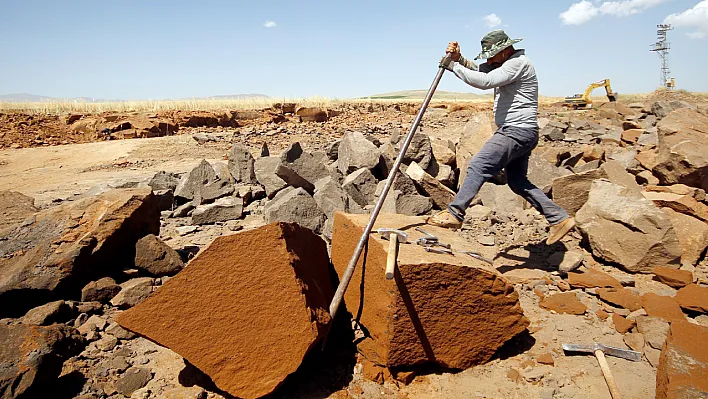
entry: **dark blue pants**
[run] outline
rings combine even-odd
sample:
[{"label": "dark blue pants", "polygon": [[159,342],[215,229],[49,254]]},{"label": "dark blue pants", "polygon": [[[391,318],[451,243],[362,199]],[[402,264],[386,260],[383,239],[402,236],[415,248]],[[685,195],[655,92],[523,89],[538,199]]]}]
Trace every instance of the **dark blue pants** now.
[{"label": "dark blue pants", "polygon": [[528,164],[531,152],[536,146],[538,142],[538,128],[523,128],[511,126],[503,126],[485,143],[478,153],[474,155],[469,164],[466,177],[453,202],[449,205],[448,210],[461,221],[464,217],[465,212],[483,184],[502,170],[506,171],[507,182],[512,191],[525,199],[536,209],[543,214],[552,226],[568,218],[568,213],[556,204],[541,190],[528,180],[527,176]]}]

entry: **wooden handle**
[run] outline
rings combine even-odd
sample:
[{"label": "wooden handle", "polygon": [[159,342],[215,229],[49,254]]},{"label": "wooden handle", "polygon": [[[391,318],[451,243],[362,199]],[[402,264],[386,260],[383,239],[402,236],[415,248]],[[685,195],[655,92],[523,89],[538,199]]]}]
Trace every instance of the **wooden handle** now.
[{"label": "wooden handle", "polygon": [[392,233],[389,237],[390,242],[389,243],[389,249],[387,259],[386,269],[385,274],[385,278],[388,280],[392,280],[394,277],[394,271],[396,264],[398,245],[397,247],[398,239],[398,235]]},{"label": "wooden handle", "polygon": [[618,389],[614,379],[612,375],[604,354],[601,350],[596,350],[594,353],[597,359],[609,389],[612,399],[622,399]]}]

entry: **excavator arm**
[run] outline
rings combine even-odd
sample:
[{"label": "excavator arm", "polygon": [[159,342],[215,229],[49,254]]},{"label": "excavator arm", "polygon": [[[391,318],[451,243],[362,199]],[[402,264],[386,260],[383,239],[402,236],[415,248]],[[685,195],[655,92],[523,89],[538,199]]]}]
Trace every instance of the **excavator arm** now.
[{"label": "excavator arm", "polygon": [[572,105],[574,109],[575,108],[586,108],[592,104],[591,98],[591,94],[596,88],[604,87],[606,91],[607,96],[610,102],[615,102],[617,98],[617,94],[612,91],[610,84],[610,79],[604,79],[590,84],[582,95],[578,94],[570,97],[566,97],[565,100],[566,104]]}]

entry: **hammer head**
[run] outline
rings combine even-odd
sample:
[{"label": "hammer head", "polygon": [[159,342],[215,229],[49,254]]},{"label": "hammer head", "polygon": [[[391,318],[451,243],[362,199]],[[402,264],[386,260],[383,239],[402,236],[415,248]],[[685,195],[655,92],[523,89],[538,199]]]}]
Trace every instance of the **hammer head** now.
[{"label": "hammer head", "polygon": [[597,343],[591,344],[563,344],[562,346],[564,351],[569,352],[574,352],[593,353],[598,350],[602,351],[605,355],[618,357],[632,361],[641,361],[641,353],[635,351],[612,347]]},{"label": "hammer head", "polygon": [[408,234],[404,232],[396,229],[388,228],[381,228],[377,230],[377,233],[381,234],[382,237],[389,240],[391,235],[397,235],[398,237],[398,241],[402,243],[403,243],[407,242],[408,238]]}]

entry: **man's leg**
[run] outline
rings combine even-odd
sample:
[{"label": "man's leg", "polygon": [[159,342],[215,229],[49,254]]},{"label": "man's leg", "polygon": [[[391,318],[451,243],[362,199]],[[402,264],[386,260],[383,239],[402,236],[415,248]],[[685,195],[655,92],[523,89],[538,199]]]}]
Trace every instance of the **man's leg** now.
[{"label": "man's leg", "polygon": [[448,211],[461,222],[464,218],[465,212],[483,184],[489,179],[501,171],[509,162],[513,160],[515,155],[522,146],[519,142],[500,133],[495,133],[483,146],[478,153],[474,155],[468,166],[466,178],[452,203],[448,207]]},{"label": "man's leg", "polygon": [[563,209],[552,201],[545,193],[528,180],[527,175],[528,165],[530,156],[530,152],[512,161],[506,166],[507,180],[509,186],[513,192],[521,196],[526,200],[537,210],[542,213],[551,225],[555,225],[570,217],[568,213]]}]

